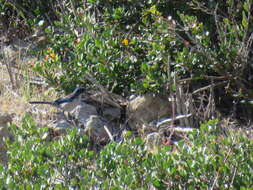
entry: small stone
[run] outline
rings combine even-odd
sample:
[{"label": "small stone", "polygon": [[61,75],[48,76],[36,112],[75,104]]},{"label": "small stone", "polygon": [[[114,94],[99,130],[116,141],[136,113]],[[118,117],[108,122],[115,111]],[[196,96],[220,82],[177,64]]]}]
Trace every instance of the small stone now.
[{"label": "small stone", "polygon": [[87,121],[90,117],[92,115],[96,115],[98,114],[96,109],[97,108],[89,104],[87,104],[83,102],[81,104],[77,105],[76,106],[70,113],[75,119],[83,125],[87,125]]},{"label": "small stone", "polygon": [[11,123],[14,116],[15,115],[11,114],[3,113],[5,114],[0,114],[0,126],[5,126],[9,123]]},{"label": "small stone", "polygon": [[157,153],[160,146],[161,146],[162,142],[162,136],[157,132],[153,132],[155,133],[151,133],[147,135],[145,139],[146,145],[149,151],[154,152],[152,153]]},{"label": "small stone", "polygon": [[95,115],[91,115],[87,121],[87,123],[85,129],[85,133],[94,140],[102,141],[108,139],[109,137],[105,129],[104,130],[104,126],[107,126],[108,129],[110,130],[110,129],[106,124],[99,116]]},{"label": "small stone", "polygon": [[63,120],[57,120],[49,124],[48,126],[55,131],[60,134],[65,134],[67,129],[71,127],[72,125],[68,122],[67,121],[62,119]]}]

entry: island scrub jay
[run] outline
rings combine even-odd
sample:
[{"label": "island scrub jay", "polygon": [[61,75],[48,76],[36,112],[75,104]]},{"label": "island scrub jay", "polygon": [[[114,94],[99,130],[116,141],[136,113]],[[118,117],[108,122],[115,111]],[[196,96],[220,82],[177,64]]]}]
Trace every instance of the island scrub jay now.
[{"label": "island scrub jay", "polygon": [[70,111],[74,108],[79,104],[80,104],[81,100],[80,96],[85,90],[85,88],[79,87],[77,87],[73,92],[66,97],[64,98],[60,98],[56,100],[51,102],[49,101],[32,101],[28,103],[33,104],[48,104],[63,110],[64,111]]}]

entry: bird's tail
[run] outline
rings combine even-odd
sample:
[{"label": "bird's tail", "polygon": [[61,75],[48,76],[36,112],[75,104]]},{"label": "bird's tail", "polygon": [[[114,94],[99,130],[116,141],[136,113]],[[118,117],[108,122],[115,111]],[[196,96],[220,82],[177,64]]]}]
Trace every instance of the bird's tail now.
[{"label": "bird's tail", "polygon": [[32,101],[28,103],[33,104],[44,104],[55,105],[53,102],[43,101]]}]

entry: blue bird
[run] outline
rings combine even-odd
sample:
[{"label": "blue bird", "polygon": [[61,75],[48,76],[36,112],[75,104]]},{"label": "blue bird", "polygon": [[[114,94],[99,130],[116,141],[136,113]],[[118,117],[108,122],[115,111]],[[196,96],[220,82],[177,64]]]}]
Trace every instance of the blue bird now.
[{"label": "blue bird", "polygon": [[66,110],[64,108],[65,104],[67,104],[75,101],[79,99],[80,95],[85,91],[85,88],[79,87],[77,87],[73,92],[66,97],[57,99],[57,100],[51,102],[49,101],[32,101],[28,103],[33,104],[48,104],[58,108]]}]

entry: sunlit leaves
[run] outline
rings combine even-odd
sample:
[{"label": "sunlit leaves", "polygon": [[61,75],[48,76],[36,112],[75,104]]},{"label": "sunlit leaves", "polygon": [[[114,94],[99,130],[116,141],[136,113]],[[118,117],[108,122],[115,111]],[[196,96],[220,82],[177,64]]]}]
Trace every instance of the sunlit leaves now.
[{"label": "sunlit leaves", "polygon": [[[219,176],[216,186],[220,188],[226,188],[227,184],[233,187],[251,187],[253,179],[252,171],[253,157],[252,151],[253,145],[252,141],[240,133],[230,133],[224,137],[216,119],[202,124],[200,130],[196,130],[189,134],[189,140],[182,140],[177,143],[173,149],[168,147],[161,148],[157,153],[151,153],[146,150],[144,140],[140,138],[135,138],[130,134],[125,134],[124,142],[120,143],[113,142],[108,144],[98,153],[88,150],[89,138],[79,136],[74,129],[68,131],[68,135],[64,136],[57,140],[49,141],[42,140],[40,137],[46,130],[38,130],[32,127],[33,121],[27,116],[23,121],[23,129],[12,126],[14,135],[23,137],[30,133],[30,137],[18,142],[16,137],[14,142],[8,144],[9,155],[8,168],[0,167],[0,174],[1,187],[12,188],[22,188],[21,184],[25,189],[41,187],[54,187],[69,188],[73,186],[80,186],[90,188],[98,185],[102,188],[115,189],[119,187],[138,188],[142,188],[146,189],[152,185],[157,188],[198,187],[205,188],[209,186],[213,178]],[[55,183],[58,178],[64,180],[60,183]]]}]

